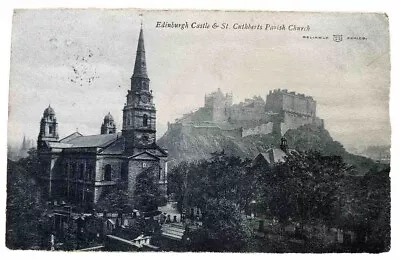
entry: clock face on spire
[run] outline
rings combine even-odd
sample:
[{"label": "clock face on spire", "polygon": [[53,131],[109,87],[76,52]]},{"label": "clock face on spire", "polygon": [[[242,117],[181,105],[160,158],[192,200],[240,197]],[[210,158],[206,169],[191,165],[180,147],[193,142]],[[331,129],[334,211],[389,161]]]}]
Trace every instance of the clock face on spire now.
[{"label": "clock face on spire", "polygon": [[142,102],[147,103],[149,102],[149,96],[146,94],[142,94],[141,97],[140,96]]}]

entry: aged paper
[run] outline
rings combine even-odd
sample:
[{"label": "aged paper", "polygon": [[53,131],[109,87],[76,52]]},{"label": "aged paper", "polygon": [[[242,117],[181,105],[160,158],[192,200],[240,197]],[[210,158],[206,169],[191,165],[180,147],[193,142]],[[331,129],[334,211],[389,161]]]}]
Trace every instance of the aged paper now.
[{"label": "aged paper", "polygon": [[391,133],[389,116],[390,64],[389,18],[383,13],[252,12],[215,11],[152,11],[128,9],[111,10],[89,9],[53,9],[49,10],[15,10],[13,18],[9,100],[6,246],[11,249],[102,251],[257,252],[271,253],[384,252],[390,251],[390,141]]}]

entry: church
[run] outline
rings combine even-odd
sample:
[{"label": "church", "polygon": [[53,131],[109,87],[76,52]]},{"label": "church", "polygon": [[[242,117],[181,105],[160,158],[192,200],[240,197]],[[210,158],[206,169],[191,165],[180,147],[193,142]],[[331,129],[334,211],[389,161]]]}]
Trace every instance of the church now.
[{"label": "church", "polygon": [[130,88],[126,96],[126,102],[123,108],[123,124],[121,132],[117,132],[113,117],[110,113],[106,115],[100,129],[100,134],[85,136],[77,131],[61,139],[58,133],[58,124],[55,111],[50,105],[45,109],[40,124],[40,130],[37,143],[39,163],[39,173],[46,189],[46,195],[49,200],[60,202],[69,202],[74,205],[86,208],[93,208],[101,197],[117,187],[125,187],[130,200],[133,201],[136,178],[141,172],[146,171],[153,174],[161,190],[161,194],[166,195],[167,175],[167,161],[168,155],[167,151],[156,144],[156,110],[150,85],[150,80],[147,72],[143,31],[141,27],[137,47],[136,56]]}]

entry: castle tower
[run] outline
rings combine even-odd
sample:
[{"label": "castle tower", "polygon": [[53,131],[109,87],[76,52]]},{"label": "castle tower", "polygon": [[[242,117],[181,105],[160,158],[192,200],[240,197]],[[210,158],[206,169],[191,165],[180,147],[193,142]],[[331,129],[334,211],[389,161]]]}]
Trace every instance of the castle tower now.
[{"label": "castle tower", "polygon": [[116,133],[116,126],[114,122],[114,120],[112,116],[109,111],[109,113],[104,117],[104,120],[101,126],[101,134],[109,134]]},{"label": "castle tower", "polygon": [[156,110],[154,105],[152,92],[149,88],[150,79],[148,77],[146,63],[144,41],[143,34],[143,30],[141,27],[140,31],[133,74],[131,78],[131,87],[128,91],[126,104],[123,109],[123,122],[122,133],[125,139],[125,153],[133,153],[135,149],[139,149],[151,147],[155,145],[156,135]]},{"label": "castle tower", "polygon": [[38,149],[42,148],[44,144],[44,142],[49,141],[56,141],[59,139],[58,130],[58,124],[56,118],[54,109],[49,105],[43,112],[43,116],[40,123],[40,130],[38,138],[38,144],[37,142]]}]

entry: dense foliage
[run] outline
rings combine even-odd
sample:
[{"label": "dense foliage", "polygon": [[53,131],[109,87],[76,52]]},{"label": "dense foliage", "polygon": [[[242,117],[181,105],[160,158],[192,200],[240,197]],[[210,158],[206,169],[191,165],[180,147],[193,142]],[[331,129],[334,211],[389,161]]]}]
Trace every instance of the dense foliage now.
[{"label": "dense foliage", "polygon": [[6,244],[8,248],[15,249],[43,248],[49,245],[47,240],[49,236],[46,231],[47,219],[45,215],[46,204],[41,197],[41,188],[34,176],[37,161],[36,152],[33,148],[29,153],[28,157],[21,160],[17,163],[9,160],[7,167],[7,201],[6,224]]},{"label": "dense foliage", "polygon": [[158,184],[155,179],[154,172],[153,168],[148,168],[137,175],[134,194],[135,198],[134,197],[135,208],[136,208],[144,212],[149,212],[157,210],[160,203],[160,199],[161,195]]},{"label": "dense foliage", "polygon": [[213,199],[208,200],[206,212],[202,221],[203,223],[202,227],[190,233],[189,234],[189,250],[198,251],[213,251],[236,252],[245,251],[251,242],[252,232],[249,223],[236,204],[229,200],[225,199]]},{"label": "dense foliage", "polygon": [[[212,159],[189,163],[181,163],[169,173],[168,191],[178,202],[182,211],[192,207],[199,207],[203,213],[203,226],[194,236],[192,245],[198,245],[197,250],[223,251],[227,250],[238,251],[245,250],[250,241],[248,232],[249,224],[243,216],[252,212],[270,219],[275,219],[284,225],[296,225],[301,231],[306,226],[322,226],[339,228],[356,232],[358,240],[353,251],[387,251],[390,246],[390,187],[389,168],[383,171],[373,168],[363,177],[352,167],[345,163],[340,156],[329,156],[316,152],[296,153],[286,158],[285,162],[271,167],[261,164],[254,165],[249,161],[223,154],[213,154]],[[214,241],[211,246],[204,247],[210,240]]]},{"label": "dense foliage", "polygon": [[132,210],[130,206],[129,207],[128,197],[128,193],[126,189],[122,185],[117,187],[115,188],[117,189],[110,190],[106,192],[100,197],[98,202],[95,206],[95,210],[98,212],[123,212],[127,211]]}]

